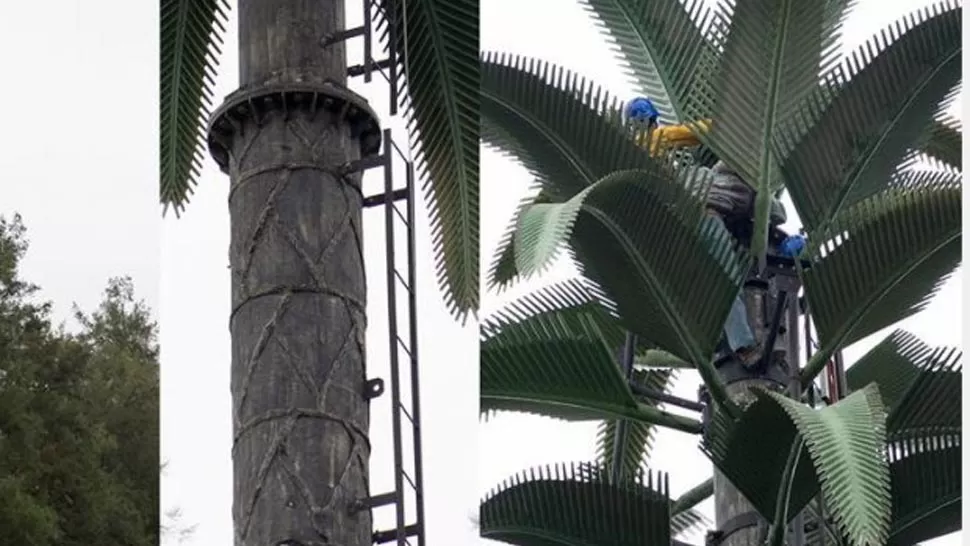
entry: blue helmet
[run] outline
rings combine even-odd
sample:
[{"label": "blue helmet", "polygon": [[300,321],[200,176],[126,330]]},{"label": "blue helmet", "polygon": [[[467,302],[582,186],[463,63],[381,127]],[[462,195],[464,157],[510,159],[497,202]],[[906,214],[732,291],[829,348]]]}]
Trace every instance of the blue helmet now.
[{"label": "blue helmet", "polygon": [[628,122],[645,123],[643,124],[656,122],[659,117],[659,112],[650,99],[643,97],[636,97],[625,104],[624,114]]}]

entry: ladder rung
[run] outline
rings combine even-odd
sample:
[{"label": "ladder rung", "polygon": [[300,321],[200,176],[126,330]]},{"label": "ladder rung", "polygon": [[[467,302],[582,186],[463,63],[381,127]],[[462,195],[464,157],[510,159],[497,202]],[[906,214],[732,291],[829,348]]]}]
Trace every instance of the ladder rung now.
[{"label": "ladder rung", "polygon": [[398,343],[400,346],[405,352],[410,359],[412,356],[411,352],[404,342],[399,336],[396,337]]},{"label": "ladder rung", "polygon": [[[383,544],[391,542],[397,539],[397,530],[395,529],[375,532],[372,537],[375,544]],[[418,525],[413,524],[405,526],[404,531],[404,537],[415,536],[418,534]]]},{"label": "ladder rung", "polygon": [[[363,206],[366,208],[377,206],[385,204],[385,199],[386,193],[380,193],[364,197]],[[407,199],[408,193],[406,188],[392,190],[391,197],[392,195],[392,201]]]},{"label": "ladder rung", "polygon": [[411,415],[403,404],[398,404],[399,406],[400,411],[405,415],[409,422],[413,425],[414,423],[413,417]]},{"label": "ladder rung", "polygon": [[413,490],[417,491],[417,487],[414,482],[412,478],[409,476],[407,472],[402,469],[401,472],[402,475],[408,483],[412,488]]},{"label": "ladder rung", "polygon": [[405,216],[401,213],[397,206],[393,206],[393,210],[394,212],[404,225],[406,226],[408,225],[408,221]]},{"label": "ladder rung", "polygon": [[410,287],[403,277],[397,269],[395,269],[394,272],[395,275],[400,282],[402,286],[406,291],[410,293],[411,290]]},{"label": "ladder rung", "polygon": [[362,172],[373,168],[385,166],[385,160],[387,159],[384,154],[365,157],[351,162],[345,165],[341,170],[343,175],[355,172]]},{"label": "ladder rung", "polygon": [[[355,65],[347,68],[347,73],[348,77],[357,77],[367,73],[367,63],[358,65]],[[372,61],[370,64],[370,70],[381,70],[390,67],[390,59],[384,59],[379,61]]]}]

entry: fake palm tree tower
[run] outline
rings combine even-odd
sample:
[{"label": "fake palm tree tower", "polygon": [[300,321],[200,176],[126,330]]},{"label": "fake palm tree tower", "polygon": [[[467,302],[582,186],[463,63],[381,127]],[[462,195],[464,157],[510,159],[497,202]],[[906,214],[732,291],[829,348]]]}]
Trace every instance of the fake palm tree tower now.
[{"label": "fake palm tree tower", "polygon": [[[369,416],[365,396],[365,284],[363,260],[361,161],[378,153],[380,138],[378,119],[364,98],[348,89],[345,40],[361,33],[345,33],[344,2],[285,0],[238,0],[240,89],[230,95],[212,118],[208,134],[209,151],[230,180],[232,304],[231,312],[235,545],[302,544],[371,545],[372,531],[368,502]],[[366,3],[381,28],[392,31],[398,74],[404,74],[419,175],[425,178],[439,280],[450,310],[458,317],[478,308],[477,0],[409,2],[405,18],[403,0]],[[161,201],[180,212],[200,171],[204,124],[209,112],[216,48],[228,5],[220,0],[163,0],[161,6]]]},{"label": "fake palm tree tower", "polygon": [[[849,368],[829,406],[812,394],[813,380],[843,348],[920,311],[961,262],[961,133],[958,121],[941,117],[960,89],[962,7],[947,1],[907,17],[878,35],[844,61],[836,57],[839,29],[852,1],[732,0],[712,12],[697,2],[670,0],[582,0],[643,94],[655,100],[663,123],[685,123],[704,146],[690,151],[657,148],[655,158],[619,123],[621,106],[593,83],[558,67],[491,52],[482,57],[482,141],[524,163],[538,182],[534,194],[523,202],[489,272],[493,290],[541,271],[565,245],[583,277],[542,289],[484,321],[482,328],[481,410],[530,412],[570,420],[601,420],[598,461],[528,471],[490,492],[480,508],[482,536],[519,545],[577,544],[611,546],[661,545],[704,521],[692,508],[713,493],[717,512],[712,545],[803,544],[910,545],[960,529],[960,356],[953,351],[934,351],[904,332],[894,333]],[[715,476],[671,502],[666,474],[644,468],[651,436],[657,425],[695,434],[716,468]],[[758,191],[751,216],[731,236],[707,220],[704,203],[713,179],[708,166],[712,153]],[[731,357],[716,359],[725,319],[736,295],[743,294],[750,324],[769,357],[751,368],[740,367]],[[772,194],[787,189],[810,242],[798,261],[777,256],[778,230],[768,225]],[[697,417],[667,411],[660,406],[701,408],[665,394],[674,376],[697,370],[708,394]],[[806,362],[799,358],[797,324],[814,323],[816,348]],[[802,319],[795,296],[802,288],[806,304]],[[633,363],[629,372],[617,364],[621,352]]]}]

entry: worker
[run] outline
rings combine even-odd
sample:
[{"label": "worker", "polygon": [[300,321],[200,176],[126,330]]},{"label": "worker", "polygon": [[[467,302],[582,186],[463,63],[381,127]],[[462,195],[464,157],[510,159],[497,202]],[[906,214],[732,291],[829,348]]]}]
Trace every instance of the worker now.
[{"label": "worker", "polygon": [[[668,150],[701,145],[695,130],[708,130],[711,124],[707,119],[691,126],[685,125],[660,125],[658,111],[651,101],[644,97],[638,97],[628,103],[624,109],[626,120],[631,124],[638,144],[648,149],[653,157]],[[717,229],[731,233],[724,219],[735,220],[752,216],[755,197],[755,189],[743,180],[738,173],[720,159],[711,168],[697,167],[710,172],[713,176],[712,184],[707,197],[706,209],[707,221],[714,223]],[[746,305],[740,292],[733,302],[723,329],[727,344],[741,364],[747,368],[753,368],[759,363],[763,350],[748,322]],[[769,218],[772,227],[782,224],[787,220],[785,209],[779,199],[781,190],[773,196]],[[798,245],[790,244],[786,249]]]}]

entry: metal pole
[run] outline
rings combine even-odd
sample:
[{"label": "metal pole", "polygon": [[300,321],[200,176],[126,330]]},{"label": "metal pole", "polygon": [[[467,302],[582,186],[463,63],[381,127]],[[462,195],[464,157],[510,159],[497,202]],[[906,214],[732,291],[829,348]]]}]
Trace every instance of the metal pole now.
[{"label": "metal pole", "polygon": [[[627,423],[625,419],[618,419],[614,441],[611,473],[614,483],[618,483],[621,477],[621,468],[623,447],[626,442],[627,428]],[[626,336],[622,358],[622,368],[628,381],[632,375],[632,371],[636,340],[635,334],[628,332]]]},{"label": "metal pole", "polygon": [[383,134],[384,142],[384,196],[386,243],[386,274],[388,305],[389,357],[391,378],[393,445],[394,456],[396,508],[396,538],[398,546],[405,546],[406,536],[404,514],[402,436],[401,432],[399,358],[398,349],[398,334],[396,308],[394,209],[392,170],[392,146],[390,130],[385,129]]},{"label": "metal pole", "polygon": [[[790,381],[789,388],[791,397],[796,400],[801,400],[800,366],[798,360],[799,347],[798,328],[799,311],[798,306],[798,282],[792,279],[788,281],[791,285],[786,295],[788,301],[786,333],[788,346]],[[791,546],[801,546],[805,545],[804,520],[804,510],[792,519],[792,541]],[[793,473],[797,471],[797,467],[792,469]]]},{"label": "metal pole", "polygon": [[416,213],[416,194],[414,180],[413,164],[408,163],[406,175],[407,205],[408,282],[409,290],[410,352],[412,403],[412,416],[414,447],[416,514],[418,533],[418,546],[425,545],[422,450],[419,386],[417,316],[416,279],[416,231],[415,227]]}]

